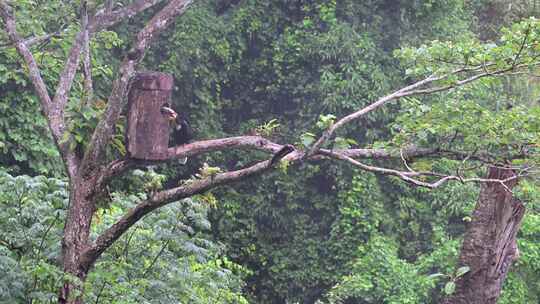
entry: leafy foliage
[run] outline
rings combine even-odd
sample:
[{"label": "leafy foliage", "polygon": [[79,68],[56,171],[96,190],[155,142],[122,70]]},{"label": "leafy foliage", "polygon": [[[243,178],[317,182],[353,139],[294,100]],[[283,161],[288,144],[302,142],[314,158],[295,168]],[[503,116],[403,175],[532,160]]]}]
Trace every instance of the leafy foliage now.
[{"label": "leafy foliage", "polygon": [[[248,303],[239,292],[242,285],[241,277],[246,274],[246,270],[223,256],[223,246],[208,240],[204,233],[211,227],[206,217],[209,205],[193,200],[187,200],[172,205],[145,219],[105,254],[88,278],[85,298],[89,301],[101,301],[105,303],[165,303],[172,302],[215,303]],[[0,215],[0,268],[4,275],[0,283],[0,303],[23,303],[30,301],[45,303],[55,300],[64,275],[61,269],[60,250],[59,246],[67,202],[66,182],[55,178],[20,176],[14,177],[2,171],[0,175],[0,204],[2,208]],[[94,234],[110,225],[116,217],[139,201],[146,194],[128,195],[116,192],[110,208],[99,210],[94,219]]]}]

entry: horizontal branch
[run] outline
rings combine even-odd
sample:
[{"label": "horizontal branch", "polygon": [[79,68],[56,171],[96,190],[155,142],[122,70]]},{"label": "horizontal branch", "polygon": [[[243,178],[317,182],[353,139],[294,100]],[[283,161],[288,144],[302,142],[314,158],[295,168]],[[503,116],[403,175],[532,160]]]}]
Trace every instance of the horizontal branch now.
[{"label": "horizontal branch", "polygon": [[[100,254],[140,219],[152,211],[175,201],[208,191],[216,187],[242,180],[250,176],[274,170],[276,166],[269,166],[271,160],[265,160],[246,168],[217,174],[197,180],[190,180],[180,186],[150,194],[149,198],[141,202],[135,207],[131,209],[114,224],[101,234],[87,250],[85,254],[86,260],[89,265],[98,258]],[[330,158],[345,161],[365,171],[395,176],[412,184],[433,189],[453,180],[464,182],[489,182],[506,183],[511,179],[505,180],[474,178],[464,178],[454,175],[448,176],[432,172],[403,171],[378,167],[364,164],[351,157],[370,159],[403,158],[429,156],[450,152],[431,149],[409,147],[397,152],[392,150],[378,149],[350,149],[333,151],[325,149],[321,149],[314,155],[306,157],[306,152],[296,150],[286,155],[284,159],[292,163],[302,162],[308,159]],[[241,136],[228,138],[200,141],[169,149],[169,159],[198,155],[212,151],[235,149],[250,149],[268,152],[273,154],[285,147],[258,136]],[[141,160],[126,159],[110,163],[105,171],[109,178],[122,172],[134,164],[140,164]],[[436,182],[430,183],[417,179],[422,176],[439,178]],[[460,153],[455,153],[456,158],[471,159],[471,155]],[[518,177],[524,175],[518,173]]]},{"label": "horizontal branch", "polygon": [[[140,166],[144,166],[166,162],[173,159],[178,159],[186,157],[191,157],[210,152],[230,150],[234,149],[255,150],[274,154],[285,146],[259,136],[239,136],[234,137],[196,141],[192,143],[175,147],[169,148],[167,158],[160,160],[143,160],[131,158],[126,158],[115,160],[105,166],[102,175],[97,184],[101,186],[107,184],[110,179],[121,174],[129,169]],[[339,149],[335,150],[320,149],[320,153],[311,156],[309,159],[317,160],[325,157],[324,154],[335,152],[348,157],[363,159],[398,159],[402,157],[406,159],[421,157],[433,157],[442,156],[457,160],[475,160],[487,164],[496,165],[495,156],[480,151],[472,152],[457,151],[453,150],[436,148],[424,148],[413,146],[409,146],[401,149],[374,148]],[[294,152],[302,158],[305,158],[305,152],[296,150],[298,151]],[[511,159],[527,157],[525,155],[514,155]]]},{"label": "horizontal branch", "polygon": [[106,184],[112,178],[121,174],[127,170],[137,166],[161,163],[174,159],[197,156],[201,154],[215,151],[219,151],[235,149],[250,149],[274,153],[280,150],[283,146],[259,136],[240,136],[235,137],[207,140],[203,140],[180,146],[169,148],[167,158],[162,160],[152,160],[152,161],[129,158],[116,160],[108,164],[103,171],[102,175],[97,184],[100,187]]},{"label": "horizontal branch", "polygon": [[180,158],[197,155],[202,153],[219,150],[223,150],[231,148],[248,149],[252,149],[274,153],[281,149],[282,146],[267,139],[259,136],[240,136],[236,137],[233,137],[218,139],[199,141],[167,149],[168,151],[169,159]]},{"label": "horizontal branch", "polygon": [[[63,29],[65,30],[60,30],[55,32],[33,37],[25,38],[24,38],[22,42],[28,47],[47,41],[54,37],[59,37],[61,36],[63,32],[67,32],[67,29]],[[0,45],[0,47],[5,47],[12,46],[15,44],[12,42],[11,42]]]},{"label": "horizontal branch", "polygon": [[[446,175],[438,173],[430,172],[403,171],[368,165],[354,159],[341,153],[329,151],[321,151],[321,153],[329,157],[347,162],[365,171],[387,175],[395,176],[414,185],[432,189],[437,188],[450,181],[458,181],[464,183],[472,182],[483,183],[499,183],[506,187],[506,183],[513,180],[527,175],[522,173],[502,180],[496,179],[474,178],[465,178],[461,176],[453,175]],[[438,177],[439,179],[434,182],[428,182],[417,179],[418,177]]]}]

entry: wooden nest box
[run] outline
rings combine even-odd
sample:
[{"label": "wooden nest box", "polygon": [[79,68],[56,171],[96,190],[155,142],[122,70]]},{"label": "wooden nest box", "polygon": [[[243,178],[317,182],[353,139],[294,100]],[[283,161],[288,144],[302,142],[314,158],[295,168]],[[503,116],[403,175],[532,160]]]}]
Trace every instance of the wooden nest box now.
[{"label": "wooden nest box", "polygon": [[128,97],[128,115],[126,135],[128,155],[133,158],[148,160],[162,160],[168,157],[167,151],[169,140],[169,122],[160,112],[160,108],[167,103],[170,103],[171,95],[173,87],[173,75],[157,72],[143,72],[138,74],[134,77]]}]

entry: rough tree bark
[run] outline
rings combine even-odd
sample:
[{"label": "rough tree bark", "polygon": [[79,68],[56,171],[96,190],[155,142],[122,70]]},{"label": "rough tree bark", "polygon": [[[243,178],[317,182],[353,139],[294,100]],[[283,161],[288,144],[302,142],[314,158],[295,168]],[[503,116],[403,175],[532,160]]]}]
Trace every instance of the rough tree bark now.
[{"label": "rough tree bark", "polygon": [[128,103],[128,117],[126,139],[127,137],[127,151],[130,157],[149,160],[159,160],[166,159],[169,139],[169,123],[160,112],[160,108],[166,103],[170,103],[170,99],[173,86],[173,76],[169,74],[153,72],[137,73],[132,82]]},{"label": "rough tree bark", "polygon": [[[137,75],[133,80],[129,96],[130,111],[128,115],[130,119],[127,137],[133,136],[132,140],[128,140],[128,145],[136,156],[142,158],[155,158],[159,155],[161,160],[167,155],[168,131],[168,122],[162,118],[159,112],[160,106],[170,101],[170,95],[172,88],[172,76],[164,73],[146,72]],[[59,295],[59,303],[83,303],[80,297],[73,297],[74,291],[78,291],[74,294],[82,294],[83,290],[81,286],[97,257],[90,257],[84,254],[92,245],[89,235],[93,215],[95,211],[95,193],[97,182],[97,176],[90,174],[76,175],[70,182],[70,206],[64,230],[64,235],[62,246],[64,271],[78,278],[78,282],[67,279]],[[163,140],[163,134],[167,135]]]},{"label": "rough tree bark", "polygon": [[87,179],[80,177],[70,180],[70,205],[64,229],[64,236],[62,242],[63,266],[64,272],[75,277],[76,280],[70,279],[65,281],[58,298],[58,303],[82,303],[82,298],[77,295],[82,295],[83,291],[82,285],[85,280],[89,270],[93,263],[83,257],[83,253],[90,243],[89,236],[92,218],[95,208],[95,202],[91,196],[95,182],[95,177],[91,177]]},{"label": "rough tree bark", "polygon": [[[445,304],[495,304],[501,292],[503,284],[511,265],[519,256],[516,240],[516,236],[525,212],[525,206],[509,192],[517,185],[518,179],[512,179],[504,184],[498,183],[483,183],[477,204],[473,214],[473,219],[469,224],[463,242],[459,260],[459,266],[468,266],[471,270],[456,281],[456,291],[442,302]],[[504,180],[517,175],[512,169],[495,167],[489,167],[488,172],[488,178]]]}]

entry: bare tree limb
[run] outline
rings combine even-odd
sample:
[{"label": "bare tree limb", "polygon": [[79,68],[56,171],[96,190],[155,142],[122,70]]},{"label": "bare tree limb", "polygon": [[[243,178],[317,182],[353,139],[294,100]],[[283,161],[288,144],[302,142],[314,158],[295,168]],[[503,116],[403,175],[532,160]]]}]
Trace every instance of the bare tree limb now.
[{"label": "bare tree limb", "polygon": [[[19,35],[16,30],[16,21],[12,9],[4,0],[0,0],[0,15],[4,22],[6,31],[10,40],[15,46],[17,50],[21,55],[28,66],[29,70],[29,76],[34,86],[42,105],[43,110],[48,117],[51,105],[51,99],[49,95],[45,84],[42,78],[38,67],[33,56],[24,42],[24,41]],[[58,135],[58,131],[55,134],[53,130],[53,135]]]},{"label": "bare tree limb", "polygon": [[90,41],[90,33],[88,27],[89,19],[88,12],[86,6],[83,6],[83,9],[81,9],[82,22],[81,22],[84,32],[83,47],[82,51],[83,61],[83,65],[84,85],[83,83],[84,91],[84,104],[89,104],[93,97],[93,84],[91,66]]},{"label": "bare tree limb", "polygon": [[[88,35],[85,35],[86,29],[82,28],[80,32],[77,34],[69,53],[68,58],[64,64],[64,69],[60,75],[59,80],[52,103],[51,112],[49,118],[52,122],[54,124],[58,127],[62,134],[66,131],[64,110],[68,100],[75,75],[80,62],[81,55],[81,51]],[[67,148],[62,149],[62,153],[68,153]],[[85,1],[80,5],[85,6]]]},{"label": "bare tree limb", "polygon": [[432,75],[424,79],[415,83],[400,89],[392,93],[381,98],[375,102],[360,110],[350,114],[346,116],[339,120],[331,126],[323,134],[313,145],[310,149],[307,156],[313,155],[318,149],[322,147],[327,140],[335,133],[335,131],[344,125],[365,115],[366,114],[375,110],[389,102],[397,98],[405,96],[402,94],[404,93],[430,83],[437,80],[442,78]]},{"label": "bare tree limb", "polygon": [[[247,177],[273,170],[275,167],[269,167],[270,160],[265,160],[244,169],[217,174],[198,180],[189,181],[180,186],[151,194],[149,198],[130,210],[114,224],[101,234],[84,254],[86,262],[90,264],[108,247],[140,219],[152,211],[175,201],[208,191],[216,187],[242,180]],[[430,155],[438,152],[433,150],[409,148],[397,153],[385,151],[378,149],[358,149],[342,150],[338,152],[322,149],[315,155],[308,158],[314,160],[323,156],[348,162],[365,171],[395,176],[405,181],[418,186],[426,187],[431,189],[436,188],[450,181],[490,183],[505,183],[512,179],[525,176],[524,172],[506,180],[474,178],[462,178],[461,176],[447,175],[431,172],[402,171],[367,165],[360,162],[347,155],[354,155],[358,157],[373,158],[408,157]],[[224,149],[239,148],[250,148],[273,153],[283,147],[258,136],[247,136],[241,137],[203,141],[172,148],[175,153],[171,157],[180,157]],[[129,160],[112,162],[106,171],[110,174],[116,174],[129,166]],[[284,157],[291,162],[301,162],[305,160],[305,152],[295,151]],[[416,179],[423,176],[430,177],[438,177],[437,181],[431,183]]]},{"label": "bare tree limb", "polygon": [[116,160],[110,163],[102,170],[102,174],[98,180],[97,185],[102,186],[108,183],[110,179],[136,166],[154,164],[164,162],[173,159],[177,159],[186,157],[190,157],[214,151],[234,149],[250,149],[274,153],[278,151],[284,146],[272,142],[260,136],[241,136],[235,137],[209,140],[203,140],[180,146],[169,148],[168,152],[169,156],[167,159],[159,161],[150,161],[128,158]]},{"label": "bare tree limb", "polygon": [[[42,110],[45,115],[55,143],[61,153],[67,172],[69,176],[75,176],[79,161],[76,156],[67,149],[66,145],[62,143],[62,140],[65,129],[63,118],[63,109],[59,110],[55,100],[51,100],[46,85],[41,76],[39,68],[32,54],[19,35],[16,30],[16,22],[12,9],[4,0],[0,0],[0,16],[4,21],[5,25],[5,29],[8,34],[9,38],[16,48],[28,67],[29,73],[29,77],[40,100]],[[64,82],[68,81],[64,76]]]},{"label": "bare tree limb", "polygon": [[[447,175],[431,172],[402,171],[398,170],[368,165],[360,162],[350,157],[336,152],[328,151],[321,151],[321,153],[332,158],[348,162],[366,171],[395,176],[405,181],[415,185],[432,189],[439,187],[449,181],[455,180],[464,183],[472,182],[483,183],[499,183],[505,187],[506,187],[505,183],[512,180],[525,176],[525,174],[519,174],[503,180],[496,179],[474,178],[464,178],[460,176],[452,175]],[[435,176],[440,178],[438,180],[432,183],[420,180],[414,177],[421,177],[423,176]],[[508,189],[506,190],[512,192]]]},{"label": "bare tree limb", "polygon": [[413,95],[423,95],[430,94],[438,92],[445,91],[458,87],[459,87],[485,77],[494,76],[500,75],[513,70],[517,68],[516,66],[511,66],[504,69],[488,72],[481,73],[462,80],[456,82],[452,84],[446,86],[436,87],[431,88],[422,90],[415,90],[408,93],[411,93],[406,96]]},{"label": "bare tree limb", "polygon": [[[283,148],[283,145],[271,141],[265,138],[258,136],[239,136],[235,137],[197,141],[189,144],[169,148],[167,159],[150,161],[130,158],[119,159],[111,162],[105,166],[99,179],[97,184],[101,186],[107,184],[110,179],[121,174],[127,170],[135,167],[161,163],[165,162],[169,160],[195,156],[210,152],[235,149],[256,150],[273,154]],[[326,157],[324,156],[332,151],[351,158],[368,159],[398,159],[402,157],[407,160],[419,157],[430,157],[443,156],[451,159],[460,160],[465,160],[465,159],[478,161],[484,164],[497,165],[497,157],[486,152],[478,151],[473,153],[446,149],[434,148],[424,148],[413,146],[410,146],[399,149],[366,148],[331,150],[325,149],[320,149],[320,153],[311,156],[309,159],[317,160]],[[524,154],[510,155],[508,159],[515,159],[528,157]],[[301,151],[296,151],[297,155],[301,155],[305,159],[305,153]]]},{"label": "bare tree limb", "polygon": [[202,193],[215,187],[242,180],[250,176],[269,170],[268,166],[269,160],[266,160],[244,169],[217,174],[198,180],[191,181],[181,186],[151,194],[150,198],[138,204],[137,206],[130,210],[113,225],[101,234],[87,250],[84,254],[84,261],[90,266],[101,254],[101,253],[111,245],[125,232],[139,220],[147,214],[156,209],[178,200]]},{"label": "bare tree limb", "polygon": [[[432,83],[446,78],[450,76],[466,72],[477,72],[481,69],[480,67],[470,68],[464,68],[456,70],[448,74],[441,76],[432,75],[422,80],[398,90],[381,98],[373,103],[361,109],[342,118],[328,128],[310,149],[306,156],[311,156],[319,149],[330,139],[337,129],[377,109],[393,100],[408,96],[417,95],[429,94],[448,90],[465,85],[485,77],[500,75],[519,68],[532,65],[517,65],[514,64],[506,68],[493,71],[487,71],[469,77],[456,82],[449,85],[424,89],[419,89],[422,87]],[[534,66],[540,63],[533,63]]]},{"label": "bare tree limb", "polygon": [[161,2],[164,2],[164,0],[137,0],[132,3],[131,4],[117,10],[113,10],[113,1],[108,0],[103,9],[97,12],[95,17],[91,22],[89,29],[91,34],[97,32],[115,25],[122,21],[132,17],[152,7]]}]

